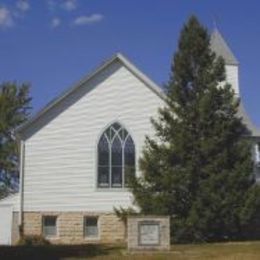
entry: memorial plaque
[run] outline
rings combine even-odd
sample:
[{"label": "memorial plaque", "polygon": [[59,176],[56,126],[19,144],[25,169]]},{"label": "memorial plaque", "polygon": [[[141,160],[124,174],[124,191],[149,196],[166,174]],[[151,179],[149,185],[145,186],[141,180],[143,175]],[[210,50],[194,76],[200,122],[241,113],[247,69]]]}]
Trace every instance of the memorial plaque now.
[{"label": "memorial plaque", "polygon": [[129,216],[127,220],[127,236],[128,250],[134,251],[135,250],[162,250],[160,251],[170,250],[170,216]]},{"label": "memorial plaque", "polygon": [[142,245],[159,245],[160,241],[160,227],[159,223],[155,222],[142,222],[140,223],[139,224],[139,244]]}]

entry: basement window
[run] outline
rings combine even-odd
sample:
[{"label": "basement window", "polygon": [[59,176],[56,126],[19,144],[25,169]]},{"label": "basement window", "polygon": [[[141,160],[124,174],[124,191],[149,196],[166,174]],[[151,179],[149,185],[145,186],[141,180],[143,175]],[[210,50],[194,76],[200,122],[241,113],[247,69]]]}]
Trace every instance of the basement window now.
[{"label": "basement window", "polygon": [[57,216],[44,216],[43,219],[43,235],[48,238],[52,238],[57,236]]},{"label": "basement window", "polygon": [[87,238],[98,238],[99,234],[98,225],[98,217],[85,217],[84,220],[84,236]]}]

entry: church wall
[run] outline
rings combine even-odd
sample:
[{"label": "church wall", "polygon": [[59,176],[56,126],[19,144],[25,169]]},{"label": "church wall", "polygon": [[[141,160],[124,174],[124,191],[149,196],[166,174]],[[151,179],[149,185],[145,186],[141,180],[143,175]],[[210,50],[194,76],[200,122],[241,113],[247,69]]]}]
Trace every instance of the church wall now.
[{"label": "church wall", "polygon": [[30,131],[26,133],[24,171],[24,212],[63,211],[112,212],[114,207],[122,206],[127,207],[132,205],[132,196],[127,189],[105,189],[97,188],[97,147],[98,139],[104,129],[115,121],[119,121],[129,131],[135,143],[137,176],[141,174],[138,168],[138,161],[143,147],[145,136],[154,134],[149,118],[157,115],[158,108],[163,105],[163,100],[120,63],[116,62],[112,64],[92,80],[88,81],[87,85],[83,85],[44,115],[31,126]]}]

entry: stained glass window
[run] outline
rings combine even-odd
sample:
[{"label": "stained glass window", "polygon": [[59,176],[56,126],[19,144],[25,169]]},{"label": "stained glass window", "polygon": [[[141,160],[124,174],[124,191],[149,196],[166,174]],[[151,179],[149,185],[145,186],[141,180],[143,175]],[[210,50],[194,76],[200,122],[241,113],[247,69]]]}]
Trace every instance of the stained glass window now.
[{"label": "stained glass window", "polygon": [[98,161],[99,167],[98,182],[100,187],[108,187],[109,185],[109,142],[106,136],[107,135],[102,135],[102,137],[101,137],[98,145],[99,157],[99,163]]},{"label": "stained glass window", "polygon": [[119,123],[114,123],[109,127],[105,130],[100,139],[98,145],[98,187],[102,187],[121,188],[127,186],[128,180],[131,175],[135,174],[135,148],[133,140],[126,129],[122,127]]},{"label": "stained glass window", "polygon": [[135,171],[135,148],[134,143],[131,137],[132,136],[128,136],[125,142],[124,150],[125,166],[125,184],[126,186],[129,182],[129,179],[133,174]]}]

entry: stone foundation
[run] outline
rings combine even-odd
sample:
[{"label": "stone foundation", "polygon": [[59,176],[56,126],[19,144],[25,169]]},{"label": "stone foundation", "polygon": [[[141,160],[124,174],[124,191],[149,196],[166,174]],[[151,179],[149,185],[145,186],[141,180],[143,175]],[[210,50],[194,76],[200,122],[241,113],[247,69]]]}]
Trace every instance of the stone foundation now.
[{"label": "stone foundation", "polygon": [[[124,224],[115,214],[111,213],[104,213],[96,214],[98,213],[80,212],[24,212],[23,216],[24,230],[24,235],[42,235],[42,220],[43,216],[57,216],[57,237],[48,239],[52,242],[50,243],[59,244],[74,244],[97,243],[118,243],[125,242],[125,228]],[[84,217],[90,217],[94,216],[98,217],[98,224],[99,234],[98,238],[86,238],[84,235]]]}]

